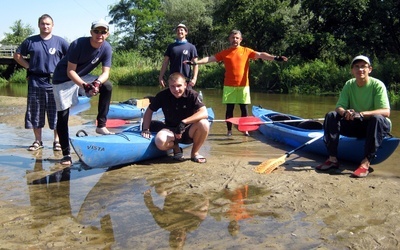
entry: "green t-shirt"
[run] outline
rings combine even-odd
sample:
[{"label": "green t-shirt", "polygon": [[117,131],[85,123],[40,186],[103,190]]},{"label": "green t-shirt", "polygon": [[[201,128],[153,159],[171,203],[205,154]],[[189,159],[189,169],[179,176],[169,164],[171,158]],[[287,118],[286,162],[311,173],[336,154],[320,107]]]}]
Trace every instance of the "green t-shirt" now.
[{"label": "green t-shirt", "polygon": [[353,109],[357,112],[361,112],[385,108],[390,108],[389,98],[388,97],[386,88],[383,82],[373,77],[369,77],[369,81],[365,86],[361,87],[357,85],[355,78],[348,80],[345,84],[340,94],[339,99],[337,102],[336,107],[341,107],[345,109]]}]

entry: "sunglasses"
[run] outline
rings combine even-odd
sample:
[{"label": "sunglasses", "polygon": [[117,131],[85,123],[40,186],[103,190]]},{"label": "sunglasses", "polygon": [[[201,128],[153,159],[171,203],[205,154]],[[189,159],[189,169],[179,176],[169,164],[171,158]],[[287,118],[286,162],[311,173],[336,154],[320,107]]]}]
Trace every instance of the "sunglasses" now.
[{"label": "sunglasses", "polygon": [[104,30],[91,30],[96,34],[102,34],[103,35],[108,33],[108,31]]}]

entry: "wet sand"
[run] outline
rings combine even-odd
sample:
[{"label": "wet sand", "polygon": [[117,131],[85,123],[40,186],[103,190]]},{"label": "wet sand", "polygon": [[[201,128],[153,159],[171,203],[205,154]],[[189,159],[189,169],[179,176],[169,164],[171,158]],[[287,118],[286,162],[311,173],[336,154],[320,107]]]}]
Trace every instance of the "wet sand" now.
[{"label": "wet sand", "polygon": [[[84,172],[73,170],[68,174],[77,176],[75,180],[44,185],[26,185],[60,169],[56,162],[62,156],[51,151],[52,135],[48,131],[45,138],[46,148],[40,153],[30,153],[25,149],[33,140],[32,132],[23,128],[25,98],[0,97],[0,128],[2,145],[0,149],[0,177],[2,184],[0,188],[0,243],[3,249],[129,249],[133,246],[139,249],[169,249],[174,241],[167,237],[178,233],[180,228],[172,227],[176,214],[187,214],[181,219],[186,221],[186,249],[398,249],[400,236],[399,196],[400,190],[399,177],[387,174],[377,166],[374,173],[363,179],[349,178],[351,171],[358,166],[344,162],[339,172],[319,173],[313,169],[323,158],[302,152],[290,156],[285,164],[269,175],[261,175],[254,172],[254,167],[270,158],[277,158],[290,149],[280,144],[265,140],[258,132],[252,132],[249,138],[236,131],[231,139],[224,136],[225,128],[222,124],[214,124],[208,140],[201,152],[208,160],[206,164],[199,164],[188,161],[177,163],[165,158],[135,164],[106,172],[99,170],[87,177],[79,176]],[[88,121],[73,115],[70,120],[71,136]],[[117,226],[118,211],[123,211],[125,224]],[[222,222],[227,229],[226,233],[216,230]],[[74,166],[81,167],[77,157],[73,154]],[[106,207],[113,216],[114,228],[106,211]],[[34,172],[38,162],[44,167]],[[164,210],[162,214],[157,207],[161,207],[164,201]],[[181,213],[170,213],[181,208]],[[10,132],[18,136],[5,136]],[[66,205],[65,195],[70,196]],[[189,158],[189,150],[183,153]],[[77,200],[84,200],[83,204],[78,204]],[[119,207],[114,204],[122,204],[126,208]],[[90,191],[83,192],[90,185]],[[162,220],[156,220],[166,214]],[[124,240],[118,238],[124,236]]]}]

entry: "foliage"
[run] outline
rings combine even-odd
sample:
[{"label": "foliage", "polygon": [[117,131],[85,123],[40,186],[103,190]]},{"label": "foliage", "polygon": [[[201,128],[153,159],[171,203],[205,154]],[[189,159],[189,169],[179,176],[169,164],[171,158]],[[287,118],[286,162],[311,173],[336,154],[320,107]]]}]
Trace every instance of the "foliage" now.
[{"label": "foliage", "polygon": [[9,82],[16,83],[25,83],[27,82],[26,77],[26,70],[24,69],[18,69],[18,70],[14,72],[12,76],[10,77]]},{"label": "foliage", "polygon": [[161,2],[158,0],[120,0],[117,4],[112,6],[109,13],[116,28],[115,34],[113,35],[120,37],[119,48],[126,50],[134,49],[148,55],[152,48],[155,32],[162,26],[164,14],[161,10]]},{"label": "foliage", "polygon": [[34,29],[29,25],[23,25],[22,20],[18,20],[14,22],[14,24],[9,28],[13,31],[10,33],[4,33],[5,37],[0,41],[0,44],[7,45],[18,45],[22,43],[26,38],[30,36],[34,33]]}]

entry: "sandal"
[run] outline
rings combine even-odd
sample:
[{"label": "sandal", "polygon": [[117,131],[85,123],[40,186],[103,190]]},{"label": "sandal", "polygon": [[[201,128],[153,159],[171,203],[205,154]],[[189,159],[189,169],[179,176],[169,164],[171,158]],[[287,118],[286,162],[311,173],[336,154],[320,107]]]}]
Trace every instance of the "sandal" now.
[{"label": "sandal", "polygon": [[185,159],[183,154],[183,150],[182,148],[178,148],[180,149],[180,152],[175,153],[174,151],[174,154],[173,159],[179,161],[184,161]]},{"label": "sandal", "polygon": [[34,141],[30,147],[29,146],[28,151],[36,151],[42,148],[43,148],[43,144],[40,140],[40,142],[38,141]]},{"label": "sandal", "polygon": [[331,169],[338,169],[339,167],[339,163],[337,162],[332,162],[328,160],[326,161],[322,164],[318,165],[315,169],[321,171],[327,171]]},{"label": "sandal", "polygon": [[62,149],[60,143],[58,141],[54,141],[53,144],[53,151],[61,151]]},{"label": "sandal", "polygon": [[203,156],[199,154],[200,155],[196,155],[196,156],[191,158],[191,161],[202,164],[207,162],[207,159]]},{"label": "sandal", "polygon": [[71,165],[72,163],[72,159],[70,155],[67,155],[65,156],[60,160],[60,164],[63,165]]}]

